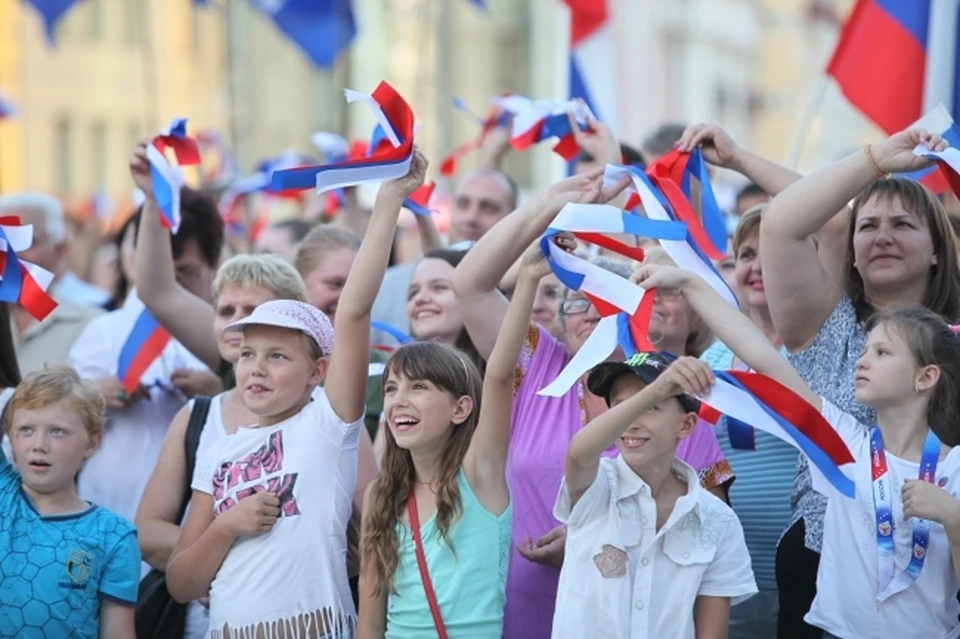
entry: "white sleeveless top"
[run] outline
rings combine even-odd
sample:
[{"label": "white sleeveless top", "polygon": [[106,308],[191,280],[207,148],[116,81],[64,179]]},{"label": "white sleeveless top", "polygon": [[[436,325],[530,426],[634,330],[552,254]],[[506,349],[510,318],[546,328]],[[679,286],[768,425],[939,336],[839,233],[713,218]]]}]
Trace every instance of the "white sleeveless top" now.
[{"label": "white sleeveless top", "polygon": [[198,461],[191,487],[213,495],[215,513],[223,512],[250,495],[266,489],[280,497],[281,516],[270,533],[238,539],[228,553],[211,586],[210,628],[207,638],[218,639],[224,636],[223,629],[229,626],[231,639],[255,637],[258,624],[263,624],[266,638],[299,636],[295,622],[300,615],[307,619],[308,637],[327,634],[353,638],[357,617],[351,596],[346,565],[347,544],[346,535],[357,478],[357,449],[363,418],[349,425],[337,417],[322,388],[317,388],[310,403],[292,417],[271,427],[242,427],[236,434],[218,439]]}]

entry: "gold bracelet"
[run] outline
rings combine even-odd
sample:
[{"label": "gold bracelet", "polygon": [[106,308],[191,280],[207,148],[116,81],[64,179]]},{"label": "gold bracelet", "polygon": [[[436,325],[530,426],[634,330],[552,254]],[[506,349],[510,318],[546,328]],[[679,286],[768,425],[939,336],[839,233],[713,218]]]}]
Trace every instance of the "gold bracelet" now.
[{"label": "gold bracelet", "polygon": [[870,165],[878,175],[880,179],[886,179],[890,177],[890,173],[884,173],[878,166],[872,153],[872,144],[864,144],[862,148],[867,158]]}]

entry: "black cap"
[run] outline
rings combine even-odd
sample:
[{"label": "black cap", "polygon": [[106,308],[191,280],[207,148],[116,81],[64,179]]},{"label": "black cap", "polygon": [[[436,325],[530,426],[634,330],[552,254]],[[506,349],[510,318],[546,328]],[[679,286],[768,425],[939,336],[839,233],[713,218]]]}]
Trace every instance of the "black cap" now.
[{"label": "black cap", "polygon": [[[634,374],[647,384],[653,383],[669,366],[671,362],[659,353],[653,352],[642,352],[634,355],[624,362],[605,362],[594,367],[589,374],[587,381],[587,387],[590,392],[605,399],[609,407],[610,401],[610,394],[616,381],[625,374]],[[685,394],[676,396],[686,412],[699,412],[700,402],[696,399]]]}]

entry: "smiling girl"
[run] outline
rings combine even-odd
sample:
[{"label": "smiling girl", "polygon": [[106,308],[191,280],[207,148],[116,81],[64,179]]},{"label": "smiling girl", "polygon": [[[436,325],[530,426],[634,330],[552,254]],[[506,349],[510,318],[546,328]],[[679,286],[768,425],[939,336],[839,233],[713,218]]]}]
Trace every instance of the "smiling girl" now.
[{"label": "smiling girl", "polygon": [[360,638],[369,639],[423,636],[500,637],[503,632],[503,613],[511,537],[512,507],[505,474],[510,435],[515,362],[519,356],[530,318],[537,284],[550,270],[537,246],[526,253],[517,287],[482,379],[475,365],[462,353],[439,343],[421,342],[403,346],[388,361],[384,374],[384,407],[387,436],[381,473],[365,499],[362,544]]},{"label": "smiling girl", "polygon": [[467,354],[483,374],[484,361],[473,344],[465,328],[452,282],[454,271],[467,252],[449,249],[435,249],[426,253],[415,269],[409,288],[407,308],[407,314],[411,329],[411,335],[417,339],[441,342],[455,347]]},{"label": "smiling girl", "polygon": [[[960,340],[940,317],[925,308],[913,307],[879,312],[866,323],[867,341],[855,365],[854,384],[856,401],[876,411],[876,424],[863,424],[812,390],[751,321],[727,304],[698,276],[675,268],[646,266],[636,274],[643,287],[679,287],[690,304],[744,363],[788,388],[815,407],[842,438],[855,459],[852,469],[845,469],[857,487],[853,500],[836,493],[830,484],[815,474],[815,488],[829,496],[824,524],[823,549],[816,582],[817,594],[805,622],[841,639],[868,637],[958,637],[960,605],[956,596],[960,583],[960,447],[960,432],[956,420],[960,387]],[[710,383],[697,384],[691,389],[697,394],[709,393]]]}]

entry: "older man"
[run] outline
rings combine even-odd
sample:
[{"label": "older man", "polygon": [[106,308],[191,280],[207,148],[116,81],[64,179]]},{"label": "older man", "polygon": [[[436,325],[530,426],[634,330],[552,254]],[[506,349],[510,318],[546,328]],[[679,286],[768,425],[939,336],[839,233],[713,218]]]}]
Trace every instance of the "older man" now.
[{"label": "older man", "polygon": [[98,300],[95,294],[99,289],[83,282],[67,269],[66,228],[63,207],[57,199],[41,193],[23,193],[0,198],[0,216],[18,216],[23,224],[33,224],[33,242],[30,248],[19,255],[22,259],[32,262],[54,274],[54,280],[49,292],[58,303],[57,308],[40,323],[19,306],[11,306],[11,317],[18,362],[23,375],[43,368],[45,364],[69,364],[69,349],[90,320],[104,312],[96,307]]}]

